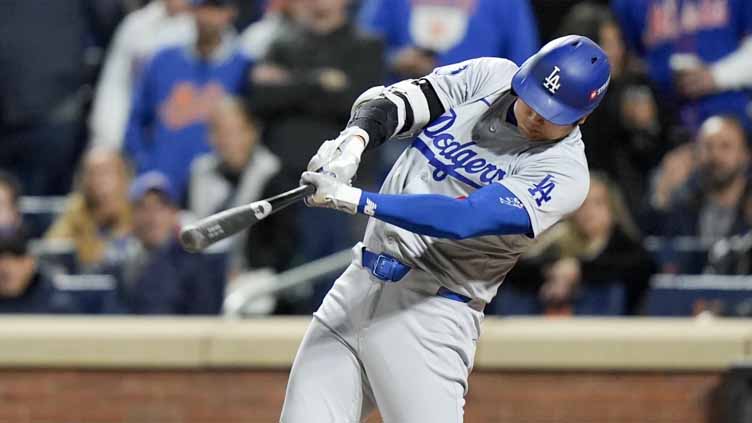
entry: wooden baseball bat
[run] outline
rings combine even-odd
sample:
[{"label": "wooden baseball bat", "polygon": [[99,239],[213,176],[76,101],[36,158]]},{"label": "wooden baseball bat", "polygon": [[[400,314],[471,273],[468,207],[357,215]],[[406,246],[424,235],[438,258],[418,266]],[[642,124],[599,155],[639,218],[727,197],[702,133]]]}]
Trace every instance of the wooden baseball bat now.
[{"label": "wooden baseball bat", "polygon": [[272,197],[222,211],[202,219],[195,223],[186,226],[181,230],[180,237],[181,244],[188,252],[198,252],[219,241],[229,237],[251,226],[270,215],[306,197],[315,193],[315,187],[311,185],[302,185],[296,188]]}]

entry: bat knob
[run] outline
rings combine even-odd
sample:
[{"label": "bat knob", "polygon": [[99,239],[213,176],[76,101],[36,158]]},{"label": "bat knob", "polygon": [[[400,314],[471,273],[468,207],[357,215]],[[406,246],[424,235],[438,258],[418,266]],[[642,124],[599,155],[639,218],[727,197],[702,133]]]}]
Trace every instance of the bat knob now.
[{"label": "bat knob", "polygon": [[180,239],[181,244],[186,251],[193,253],[201,252],[208,244],[206,237],[201,232],[197,227],[190,225],[181,230]]}]

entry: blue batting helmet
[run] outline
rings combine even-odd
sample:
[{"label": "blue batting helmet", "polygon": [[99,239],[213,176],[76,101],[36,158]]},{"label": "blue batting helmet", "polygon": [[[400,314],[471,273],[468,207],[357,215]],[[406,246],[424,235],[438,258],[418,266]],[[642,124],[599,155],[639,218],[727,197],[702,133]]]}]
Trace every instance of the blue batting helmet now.
[{"label": "blue batting helmet", "polygon": [[537,113],[550,122],[561,125],[573,124],[596,108],[605,95],[610,79],[610,65],[604,51],[594,42],[585,36],[570,35],[558,38],[548,43],[523,63],[513,77],[512,86],[517,95]]}]

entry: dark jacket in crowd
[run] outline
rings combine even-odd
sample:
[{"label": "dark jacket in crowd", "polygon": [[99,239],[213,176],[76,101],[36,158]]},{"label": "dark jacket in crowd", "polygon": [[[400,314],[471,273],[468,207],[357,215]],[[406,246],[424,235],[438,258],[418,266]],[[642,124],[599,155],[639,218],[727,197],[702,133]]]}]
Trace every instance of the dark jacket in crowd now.
[{"label": "dark jacket in crowd", "polygon": [[[271,215],[264,220],[264,224],[254,225],[244,234],[246,240],[243,253],[247,269],[270,268],[277,272],[281,272],[289,269],[293,266],[296,252],[300,242],[297,226],[299,211],[303,204],[296,204]],[[288,190],[298,182],[280,173],[269,180],[263,191],[261,198],[268,198]]]},{"label": "dark jacket in crowd", "polygon": [[[192,166],[189,196],[190,209],[199,219],[226,209],[277,195],[288,190],[299,183],[299,178],[282,172],[282,162],[263,145],[256,145],[248,164],[240,174],[226,168],[214,152],[195,159]],[[301,206],[293,205],[264,219],[264,225],[255,225],[240,235],[233,238],[229,251],[230,268],[234,271],[243,271],[261,268],[270,268],[277,272],[287,270],[292,262],[299,244],[296,213]]]},{"label": "dark jacket in crowd", "polygon": [[[701,213],[703,208],[707,203],[707,197],[701,184],[699,175],[695,172],[685,184],[672,194],[669,210],[658,216],[664,231],[661,235],[665,237],[690,237],[698,239],[693,248],[681,251],[668,245],[662,251],[663,270],[668,272],[685,273],[702,273],[706,264],[707,253],[706,248],[713,239],[702,239],[701,228]],[[724,234],[720,234],[721,238],[744,234],[752,228],[750,221],[752,210],[752,185],[748,182],[744,192],[735,209],[733,218],[728,228]]]},{"label": "dark jacket in crowd", "polygon": [[[707,202],[707,197],[700,183],[698,174],[693,174],[685,184],[673,193],[670,202],[670,208],[664,221],[665,235],[670,236],[687,236],[700,237],[700,215],[702,208]],[[734,220],[726,235],[738,234],[746,231],[750,227],[745,214],[747,205],[752,199],[752,186],[748,183],[740,202],[737,206]]]},{"label": "dark jacket in crowd", "polygon": [[216,314],[220,311],[224,290],[224,263],[213,263],[208,255],[197,255],[186,252],[175,238],[160,248],[149,252],[142,250],[109,269],[110,273],[114,274],[118,282],[117,300],[106,308],[108,313],[153,314],[189,315],[194,314]]},{"label": "dark jacket in crowd", "polygon": [[[289,82],[281,84],[257,84],[252,90],[250,106],[265,122],[266,130],[264,141],[273,153],[284,159],[286,170],[298,177],[324,140],[335,138],[347,123],[353,101],[365,90],[376,85],[381,85],[384,77],[383,44],[379,40],[360,34],[353,25],[348,24],[326,35],[317,35],[298,28],[273,43],[264,62],[284,68],[293,75]],[[317,80],[323,68],[332,68],[342,71],[347,77],[347,86],[342,91],[327,91]]]},{"label": "dark jacket in crowd", "polygon": [[[650,130],[646,129],[630,128],[623,117],[622,106],[626,96],[635,95],[652,95],[646,83],[636,78],[626,77],[611,81],[608,94],[601,105],[589,116],[587,122],[580,127],[585,145],[589,167],[594,170],[600,170],[619,183],[631,214],[636,217],[643,228],[642,216],[647,206],[646,200],[652,171],[658,164],[663,155],[673,143],[662,129],[666,125],[662,122]],[[663,116],[662,111],[658,111],[659,116]]]},{"label": "dark jacket in crowd", "polygon": [[[649,279],[655,271],[655,265],[652,258],[639,242],[633,240],[617,227],[608,242],[601,252],[596,257],[577,257],[580,263],[581,277],[580,289],[617,283],[624,285],[625,297],[624,309],[629,315],[637,312],[642,298],[649,284]],[[544,271],[548,265],[561,258],[561,252],[555,243],[538,256],[528,259],[522,258],[507,276],[504,282],[504,288],[525,292],[536,296],[545,280]]]},{"label": "dark jacket in crowd", "polygon": [[32,276],[32,280],[27,288],[22,295],[16,298],[0,298],[0,313],[52,314],[65,313],[75,313],[80,312],[76,300],[69,294],[56,289],[49,275],[41,268],[37,268]]},{"label": "dark jacket in crowd", "polygon": [[81,86],[83,79],[82,70],[85,38],[87,34],[87,23],[85,17],[85,1],[79,0],[44,2],[21,0],[0,1],[0,98],[0,126],[14,126],[36,124],[49,118],[53,108],[58,106]]}]

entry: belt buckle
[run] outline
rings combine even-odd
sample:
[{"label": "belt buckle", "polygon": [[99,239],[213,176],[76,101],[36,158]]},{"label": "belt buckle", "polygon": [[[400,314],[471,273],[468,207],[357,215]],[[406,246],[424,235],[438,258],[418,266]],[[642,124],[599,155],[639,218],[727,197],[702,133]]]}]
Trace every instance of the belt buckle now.
[{"label": "belt buckle", "polygon": [[382,280],[387,281],[392,281],[395,265],[395,259],[389,256],[380,253],[377,257],[373,267],[371,271],[374,276]]}]

